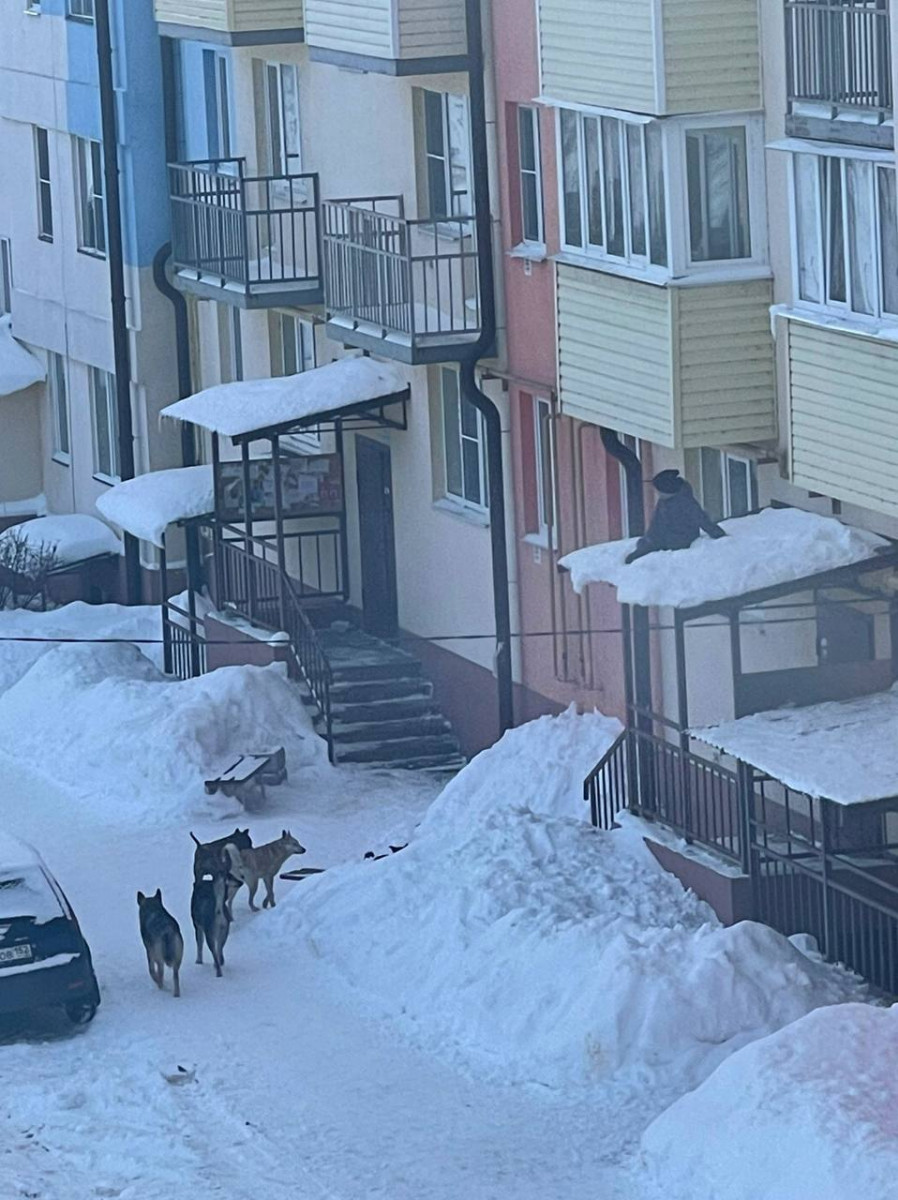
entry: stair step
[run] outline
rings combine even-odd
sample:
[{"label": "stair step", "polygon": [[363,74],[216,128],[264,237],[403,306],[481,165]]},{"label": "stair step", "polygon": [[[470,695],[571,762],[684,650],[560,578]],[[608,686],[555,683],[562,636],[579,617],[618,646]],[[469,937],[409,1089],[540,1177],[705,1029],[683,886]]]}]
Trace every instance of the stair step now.
[{"label": "stair step", "polygon": [[345,683],[364,681],[381,681],[403,679],[421,675],[423,665],[407,656],[392,660],[388,659],[376,662],[341,663],[338,665],[332,662],[332,676],[335,681]]},{"label": "stair step", "polygon": [[[366,742],[387,742],[414,737],[438,736],[444,734],[451,734],[452,729],[448,720],[439,713],[429,713],[420,717],[391,721],[348,723],[340,721],[334,722],[332,732],[335,743],[342,745]],[[319,733],[323,732],[324,720],[320,717],[315,720],[315,726]]]},{"label": "stair step", "polygon": [[447,755],[412,757],[405,759],[380,762],[374,761],[368,762],[364,765],[372,769],[397,770],[413,770],[428,774],[437,775],[455,774],[468,764],[465,757],[459,753],[454,755]]},{"label": "stair step", "polygon": [[437,710],[429,690],[422,690],[419,694],[367,703],[331,703],[332,720],[346,724],[371,723],[386,721],[418,718],[436,712]]},{"label": "stair step", "polygon": [[451,757],[459,754],[458,740],[451,734],[403,738],[386,742],[376,741],[353,743],[348,746],[335,746],[335,760],[341,763],[376,763],[390,764],[398,761],[407,762],[414,759],[424,758]]},{"label": "stair step", "polygon": [[334,683],[331,688],[332,703],[338,702],[343,704],[395,699],[424,695],[431,696],[434,686],[420,677],[403,676],[394,678],[371,680],[346,680]]}]

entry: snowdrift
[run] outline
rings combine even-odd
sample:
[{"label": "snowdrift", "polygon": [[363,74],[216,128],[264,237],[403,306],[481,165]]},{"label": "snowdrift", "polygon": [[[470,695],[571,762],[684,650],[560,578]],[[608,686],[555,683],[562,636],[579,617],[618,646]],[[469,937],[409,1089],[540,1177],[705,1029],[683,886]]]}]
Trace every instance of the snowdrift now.
[{"label": "snowdrift", "polygon": [[583,821],[546,814],[582,810],[580,765],[557,776],[552,768],[583,737],[590,766],[616,733],[615,724],[570,713],[515,730],[458,775],[432,807],[409,848],[385,861],[349,865],[311,882],[280,909],[272,929],[287,941],[302,935],[378,1015],[397,1019],[431,1050],[493,1079],[561,1087],[602,1082],[606,1089],[649,1094],[648,1115],[706,1077],[727,1054],[812,1010],[854,994],[843,976],[806,958],[779,934],[753,923],[722,929],[710,909],[660,868],[639,837],[630,831],[601,834]]},{"label": "snowdrift", "polygon": [[647,1167],[665,1196],[678,1200],[783,1200],[896,1200],[898,1191],[898,1010],[857,1004],[819,1009],[770,1037],[746,1047],[723,1064],[701,1087],[679,1100],[650,1126],[642,1138]]},{"label": "snowdrift", "polygon": [[203,775],[235,747],[250,749],[285,744],[290,767],[322,760],[325,744],[313,733],[299,696],[277,668],[231,667],[185,682],[165,678],[134,645],[124,644],[63,644],[45,650],[0,697],[0,748],[42,769],[50,761],[55,781],[88,799],[98,815],[105,807],[116,819],[129,814],[149,818],[179,814],[204,805]]}]

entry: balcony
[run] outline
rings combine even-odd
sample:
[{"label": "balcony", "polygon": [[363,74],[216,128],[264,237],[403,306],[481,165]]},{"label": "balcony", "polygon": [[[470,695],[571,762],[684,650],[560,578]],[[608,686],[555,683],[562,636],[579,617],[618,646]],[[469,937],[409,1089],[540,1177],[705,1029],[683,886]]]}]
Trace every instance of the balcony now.
[{"label": "balcony", "polygon": [[697,112],[754,110],[761,107],[758,0],[626,0],[591,0],[579,3],[574,0],[537,0],[539,24],[541,94],[565,105],[584,104],[661,116]]},{"label": "balcony", "polygon": [[787,132],[794,135],[889,148],[893,146],[891,61],[888,0],[786,0]]},{"label": "balcony", "polygon": [[244,308],[265,308],[285,305],[300,306],[320,303],[322,298],[318,176],[314,174],[247,176],[243,158],[174,164],[170,168],[173,262],[177,285],[191,294]]},{"label": "balcony", "polygon": [[155,0],[155,17],[163,36],[235,45],[259,45],[300,42],[304,39],[303,0]]},{"label": "balcony", "polygon": [[412,365],[456,360],[481,333],[481,319],[475,218],[457,215],[436,220],[406,218],[401,196],[328,201],[323,204],[323,246],[328,337]]},{"label": "balcony", "polygon": [[771,285],[766,279],[686,287],[662,286],[559,263],[557,289],[560,401],[563,414],[675,449],[722,446],[767,439],[776,435],[773,343],[769,323]]},{"label": "balcony", "polygon": [[467,44],[464,0],[386,0],[306,0],[306,37],[312,59],[355,69],[398,76],[453,72],[466,69]]}]

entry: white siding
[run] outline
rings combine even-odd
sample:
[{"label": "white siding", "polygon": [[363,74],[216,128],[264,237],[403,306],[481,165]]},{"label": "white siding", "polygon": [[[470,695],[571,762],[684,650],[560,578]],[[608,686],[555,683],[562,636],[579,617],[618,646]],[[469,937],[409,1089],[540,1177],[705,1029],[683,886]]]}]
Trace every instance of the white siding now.
[{"label": "white siding", "polygon": [[789,366],[790,478],[796,485],[884,513],[898,515],[898,346],[836,330],[820,328],[791,321],[787,324]]},{"label": "white siding", "polygon": [[542,90],[545,95],[561,101],[602,105],[627,110],[652,113],[658,111],[655,87],[653,22],[651,0],[539,0],[539,20]]},{"label": "white siding", "polygon": [[666,289],[559,263],[557,276],[559,377],[561,409],[566,415],[619,430],[663,445],[675,445],[674,412],[672,390],[672,348],[670,332],[669,295]]},{"label": "white siding", "polygon": [[396,0],[399,4],[399,23],[400,57],[404,59],[411,58],[465,55],[467,50],[465,14],[463,0]]},{"label": "white siding", "polygon": [[664,57],[665,113],[679,113],[760,108],[761,104],[758,0],[662,0]]},{"label": "white siding", "polygon": [[305,0],[305,31],[307,43],[312,46],[369,56],[387,58],[394,57],[393,20],[391,0]]}]

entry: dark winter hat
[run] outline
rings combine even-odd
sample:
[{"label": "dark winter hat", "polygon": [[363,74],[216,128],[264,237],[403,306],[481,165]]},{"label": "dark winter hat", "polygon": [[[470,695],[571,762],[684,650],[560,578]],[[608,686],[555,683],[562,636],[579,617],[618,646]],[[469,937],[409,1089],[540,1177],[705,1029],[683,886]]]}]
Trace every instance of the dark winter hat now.
[{"label": "dark winter hat", "polygon": [[677,469],[666,469],[655,475],[652,479],[652,483],[656,490],[663,494],[671,495],[677,493],[682,487],[684,482]]}]

